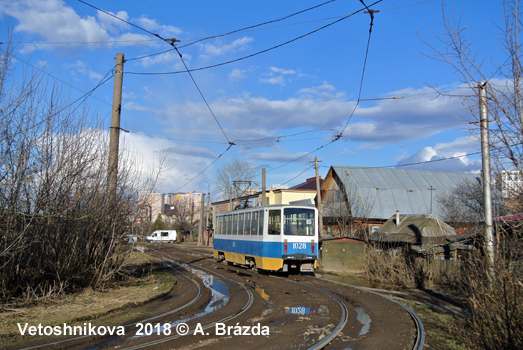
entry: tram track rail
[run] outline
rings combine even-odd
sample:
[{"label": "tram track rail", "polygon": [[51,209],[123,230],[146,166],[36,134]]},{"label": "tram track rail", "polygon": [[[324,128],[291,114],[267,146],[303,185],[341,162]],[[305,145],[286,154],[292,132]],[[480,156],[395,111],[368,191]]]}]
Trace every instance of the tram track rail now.
[{"label": "tram track rail", "polygon": [[[383,294],[376,291],[371,288],[362,287],[349,284],[332,280],[328,280],[328,282],[345,286],[364,291],[377,295],[399,306],[405,310],[410,316],[414,323],[416,330],[416,338],[412,350],[422,350],[425,340],[425,332],[423,324],[421,320],[417,314],[411,309],[399,301],[393,298]],[[329,341],[325,340],[322,346],[326,345],[335,338],[340,333],[343,328],[338,325],[335,330],[337,335],[333,336],[329,336]],[[204,252],[188,249],[185,251],[189,251],[195,254],[209,256],[209,257],[213,255],[211,255]],[[327,281],[321,278],[315,277],[311,277],[320,281]],[[305,284],[301,284],[314,289],[318,288]],[[312,347],[309,349],[321,349],[321,347]],[[343,304],[338,298],[337,302]],[[296,283],[301,283],[296,281],[292,281]]]},{"label": "tram track rail", "polygon": [[[194,265],[196,269],[201,269],[206,271],[213,275],[217,275],[226,280],[228,280],[239,285],[243,290],[245,290],[248,296],[248,300],[239,311],[233,314],[216,321],[210,323],[202,326],[202,330],[206,330],[211,328],[220,323],[224,323],[232,320],[238,317],[244,313],[249,309],[253,302],[254,298],[251,291],[246,287],[238,282],[228,277],[211,270],[204,267],[159,251],[154,249],[154,251],[162,255],[176,260],[181,261],[188,265]],[[194,330],[183,335],[175,334],[177,335],[166,336],[160,339],[153,340],[148,342],[127,347],[120,347],[120,349],[125,350],[133,350],[140,349],[157,345],[177,339],[185,336],[194,334]]]},{"label": "tram track rail", "polygon": [[[348,311],[343,300],[325,291],[310,285],[296,281],[278,277],[279,278],[285,281],[300,285],[300,286],[312,289],[313,290],[326,296],[336,302],[339,307],[341,312],[341,316],[339,321],[333,331],[318,342],[309,347],[308,350],[317,350],[322,349],[328,344],[336,338],[345,326],[347,322],[348,318]],[[196,265],[197,267],[205,270],[210,271],[210,270],[197,264],[186,262],[192,265]],[[204,255],[200,252],[190,251],[193,253],[199,254]],[[173,257],[169,255],[161,252],[161,254],[165,255]],[[133,350],[136,348],[130,348],[129,350]],[[228,277],[222,275],[223,277],[228,278]],[[183,261],[185,260],[179,259],[177,259]],[[210,328],[210,326],[206,328]]]},{"label": "tram track rail", "polygon": [[[187,276],[175,267],[169,264],[164,261],[160,262],[166,267],[174,271],[178,274],[182,276],[190,281],[196,285],[197,291],[196,296],[188,302],[176,308],[160,314],[123,325],[121,327],[128,328],[134,326],[140,323],[144,323],[170,315],[180,311],[190,306],[200,299],[202,295],[202,290],[200,284],[195,280],[191,277]],[[91,335],[85,335],[81,336],[71,337],[50,342],[22,348],[18,349],[21,350],[43,349],[51,347],[55,348],[58,346],[63,347],[67,345],[67,343],[78,342],[84,339],[88,339],[94,337]],[[79,346],[76,344],[72,346]]]},{"label": "tram track rail", "polygon": [[[424,344],[425,338],[425,332],[423,324],[421,320],[414,311],[402,303],[392,298],[381,293],[375,291],[371,288],[362,287],[348,284],[341,282],[329,280],[329,282],[361,290],[372,293],[388,300],[398,305],[407,311],[415,324],[416,328],[416,339],[412,350],[422,350]],[[314,276],[315,279],[323,281],[325,280]]]}]

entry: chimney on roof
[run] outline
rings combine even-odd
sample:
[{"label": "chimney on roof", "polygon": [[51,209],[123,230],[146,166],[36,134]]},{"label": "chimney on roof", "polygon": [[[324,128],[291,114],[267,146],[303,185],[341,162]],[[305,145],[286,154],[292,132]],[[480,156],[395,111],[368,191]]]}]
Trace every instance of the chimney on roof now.
[{"label": "chimney on roof", "polygon": [[[316,179],[316,177],[314,177],[306,179],[306,182],[309,182],[317,180]],[[320,175],[319,177],[320,181],[322,178]]]},{"label": "chimney on roof", "polygon": [[400,222],[400,217],[399,210],[396,210],[396,226],[398,226]]}]

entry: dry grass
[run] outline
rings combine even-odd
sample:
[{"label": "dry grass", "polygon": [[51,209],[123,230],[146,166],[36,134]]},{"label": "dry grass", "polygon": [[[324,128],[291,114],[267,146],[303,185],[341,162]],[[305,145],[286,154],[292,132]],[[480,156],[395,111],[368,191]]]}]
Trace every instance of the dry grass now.
[{"label": "dry grass", "polygon": [[[170,291],[176,281],[176,277],[167,272],[157,271],[143,278],[132,278],[115,287],[101,291],[94,290],[89,288],[79,293],[67,295],[60,298],[46,299],[41,299],[31,305],[14,305],[0,313],[0,339],[19,334],[18,324],[41,325],[60,325],[64,323],[72,325],[94,319],[131,306],[142,304]],[[144,254],[136,253],[130,260],[136,262],[147,262],[151,261]]]}]

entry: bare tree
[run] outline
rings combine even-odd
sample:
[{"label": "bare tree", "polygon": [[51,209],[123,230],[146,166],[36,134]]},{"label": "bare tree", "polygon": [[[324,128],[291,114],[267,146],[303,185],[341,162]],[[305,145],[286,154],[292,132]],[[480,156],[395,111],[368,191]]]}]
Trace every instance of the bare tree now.
[{"label": "bare tree", "polygon": [[195,222],[195,214],[196,206],[194,201],[194,197],[190,196],[191,197],[183,197],[174,201],[170,206],[170,210],[168,212],[173,219],[173,228],[180,234],[190,231],[190,230]]},{"label": "bare tree", "polygon": [[323,193],[323,215],[326,219],[325,223],[331,223],[334,227],[333,235],[343,237],[352,237],[366,240],[368,237],[368,222],[375,202],[375,198],[360,195],[353,186],[340,186],[336,185],[336,187]]},{"label": "bare tree", "polygon": [[[247,161],[242,161],[236,158],[224,164],[217,170],[215,187],[219,194],[218,196],[225,199],[231,199],[237,197],[242,196],[246,188],[245,183],[251,183],[252,186],[256,185],[255,178],[256,180],[256,169]],[[240,181],[245,185],[235,188],[235,182],[237,182]]]},{"label": "bare tree", "polygon": [[[492,160],[498,170],[505,169],[521,173],[523,169],[523,105],[521,88],[522,84],[521,46],[519,39],[521,30],[519,0],[501,2],[505,12],[505,22],[498,26],[501,33],[499,52],[504,52],[506,56],[502,63],[488,65],[489,57],[474,50],[473,43],[467,40],[467,29],[461,18],[454,13],[449,14],[442,2],[442,23],[444,27],[444,34],[435,38],[441,44],[441,48],[424,40],[422,41],[433,51],[428,56],[436,60],[446,63],[456,71],[464,84],[470,88],[470,97],[463,97],[465,105],[469,107],[472,116],[479,122],[478,102],[479,98],[478,86],[483,82],[487,83],[487,98],[490,126]],[[473,134],[478,135],[479,123],[474,123],[476,129],[470,130]],[[444,92],[438,91],[444,96]]]},{"label": "bare tree", "polygon": [[[437,195],[435,199],[440,213],[442,213],[441,218],[445,221],[457,224],[459,223],[468,224],[476,224],[483,221],[484,212],[483,205],[484,201],[482,184],[475,180],[464,180],[459,183],[452,192],[449,192],[442,195]],[[500,191],[493,189],[492,194],[494,214],[495,217],[507,214],[507,209]]]},{"label": "bare tree", "polygon": [[[504,23],[498,25],[501,35],[499,40],[501,52],[505,54],[500,63],[487,65],[488,55],[482,55],[473,49],[473,43],[466,39],[467,29],[461,18],[453,13],[449,15],[442,4],[442,20],[445,34],[436,38],[443,48],[424,42],[433,50],[431,57],[449,65],[459,74],[463,83],[470,88],[473,99],[463,101],[469,106],[473,117],[479,122],[478,103],[479,98],[478,87],[481,83],[487,82],[487,99],[490,127],[490,144],[493,163],[498,171],[503,170],[513,171],[517,174],[522,174],[523,163],[523,119],[521,47],[519,40],[521,33],[521,12],[518,0],[499,2],[504,10]],[[462,293],[469,305],[472,315],[468,320],[468,326],[463,335],[471,347],[479,347],[491,349],[515,349],[523,347],[523,335],[521,324],[521,318],[523,314],[523,284],[521,262],[521,227],[514,227],[508,231],[506,236],[498,236],[497,246],[495,252],[494,264],[488,263],[482,253],[475,254],[462,266],[460,275],[453,289]],[[480,204],[476,200],[465,194],[465,203],[474,203],[473,208]],[[477,135],[477,130],[470,130]],[[479,217],[476,212],[474,219]]]},{"label": "bare tree", "polygon": [[41,73],[29,72],[16,81],[13,73],[12,46],[7,44],[0,57],[0,289],[0,299],[6,301],[19,297],[37,297],[79,289],[87,286],[101,287],[118,274],[129,249],[119,242],[123,235],[128,232],[133,221],[133,203],[140,184],[152,184],[138,180],[131,164],[125,164],[119,170],[118,203],[109,202],[107,198],[107,155],[108,143],[102,119],[88,111],[80,101],[72,102],[66,98],[62,98],[59,90],[50,86]]}]

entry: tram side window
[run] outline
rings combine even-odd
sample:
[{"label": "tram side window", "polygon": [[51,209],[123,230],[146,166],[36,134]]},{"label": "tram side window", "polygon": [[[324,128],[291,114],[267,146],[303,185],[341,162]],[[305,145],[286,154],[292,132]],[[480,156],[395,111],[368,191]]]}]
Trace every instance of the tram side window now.
[{"label": "tram side window", "polygon": [[258,212],[256,211],[251,213],[253,214],[252,215],[250,225],[250,234],[253,235],[257,235],[258,216]]},{"label": "tram side window", "polygon": [[246,214],[245,212],[245,216],[244,231],[244,235],[250,235],[251,233],[251,212],[247,212]]},{"label": "tram side window", "polygon": [[221,217],[217,217],[217,225],[216,234],[220,234],[221,232],[221,228],[222,222]]},{"label": "tram side window", "polygon": [[269,235],[280,235],[281,231],[281,210],[269,210],[268,232]]},{"label": "tram side window", "polygon": [[232,230],[231,234],[236,235],[237,235],[238,223],[238,216],[237,214],[233,214],[232,216],[231,214],[232,226]]},{"label": "tram side window", "polygon": [[227,235],[231,235],[232,233],[232,215],[227,215]]},{"label": "tram side window", "polygon": [[244,234],[244,214],[242,213],[238,215],[239,219],[238,226],[238,230],[237,234],[242,235]]},{"label": "tram side window", "polygon": [[258,224],[258,235],[263,235],[264,225],[264,213],[263,211],[259,211]]}]

